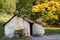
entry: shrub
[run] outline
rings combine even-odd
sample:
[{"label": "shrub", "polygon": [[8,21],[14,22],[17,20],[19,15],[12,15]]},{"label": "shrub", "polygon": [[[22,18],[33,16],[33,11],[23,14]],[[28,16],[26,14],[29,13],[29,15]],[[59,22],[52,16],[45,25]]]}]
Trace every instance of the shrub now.
[{"label": "shrub", "polygon": [[6,12],[7,5],[6,0],[0,0],[0,12]]},{"label": "shrub", "polygon": [[56,23],[56,21],[58,21],[60,17],[59,18],[60,11],[59,13],[60,9],[59,11],[60,7],[60,1],[56,0],[36,0],[35,4],[32,8],[32,12],[35,13],[39,13],[39,15],[42,20],[42,21],[47,22],[48,21],[52,23]]}]

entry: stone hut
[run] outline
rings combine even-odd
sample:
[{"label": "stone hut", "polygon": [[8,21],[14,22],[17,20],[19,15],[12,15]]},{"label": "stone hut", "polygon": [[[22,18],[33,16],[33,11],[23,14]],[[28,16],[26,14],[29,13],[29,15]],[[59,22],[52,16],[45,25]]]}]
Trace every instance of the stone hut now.
[{"label": "stone hut", "polygon": [[9,18],[9,21],[4,24],[5,28],[5,37],[10,38],[14,37],[14,33],[16,29],[17,30],[24,29],[25,31],[26,36],[30,36],[29,37],[33,35],[38,35],[36,34],[43,35],[44,33],[44,29],[42,25],[38,24],[31,20],[21,15],[17,14],[18,15],[14,15],[10,20]]}]

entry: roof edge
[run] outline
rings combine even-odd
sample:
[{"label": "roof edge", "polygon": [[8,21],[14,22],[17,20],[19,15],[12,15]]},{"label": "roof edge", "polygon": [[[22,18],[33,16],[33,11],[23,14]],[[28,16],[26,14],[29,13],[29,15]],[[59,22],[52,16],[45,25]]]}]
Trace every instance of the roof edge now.
[{"label": "roof edge", "polygon": [[12,20],[16,15],[15,15],[11,17],[3,26],[4,26]]},{"label": "roof edge", "polygon": [[26,21],[30,23],[35,23],[39,24],[39,23],[28,18],[23,15],[17,14],[16,14],[10,18],[3,26],[4,26],[8,23],[16,16],[21,17]]}]

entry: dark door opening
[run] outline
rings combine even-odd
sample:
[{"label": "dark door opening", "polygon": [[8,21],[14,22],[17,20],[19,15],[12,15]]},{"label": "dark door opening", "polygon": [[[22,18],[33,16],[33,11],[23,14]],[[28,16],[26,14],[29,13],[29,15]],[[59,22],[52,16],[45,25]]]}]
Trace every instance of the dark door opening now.
[{"label": "dark door opening", "polygon": [[30,23],[30,34],[32,37],[33,33],[32,35],[33,29],[32,31],[33,26],[32,28],[33,23]]}]

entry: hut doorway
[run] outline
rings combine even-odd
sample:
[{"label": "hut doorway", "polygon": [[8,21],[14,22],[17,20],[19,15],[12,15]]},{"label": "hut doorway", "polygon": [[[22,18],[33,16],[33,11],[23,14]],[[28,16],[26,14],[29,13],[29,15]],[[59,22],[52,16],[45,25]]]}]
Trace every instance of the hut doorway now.
[{"label": "hut doorway", "polygon": [[31,29],[33,29],[32,25],[34,24],[32,23],[30,23],[30,35],[33,36],[32,32],[34,31]]}]

